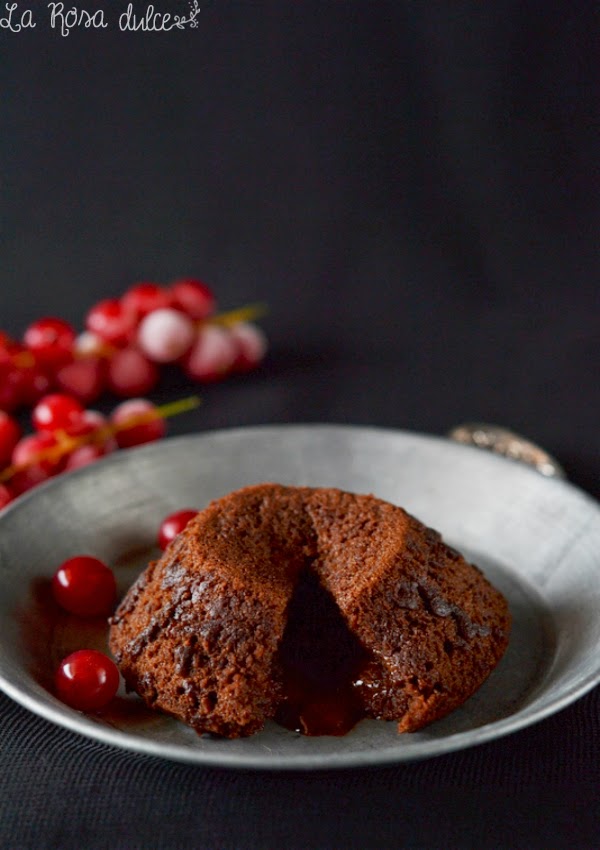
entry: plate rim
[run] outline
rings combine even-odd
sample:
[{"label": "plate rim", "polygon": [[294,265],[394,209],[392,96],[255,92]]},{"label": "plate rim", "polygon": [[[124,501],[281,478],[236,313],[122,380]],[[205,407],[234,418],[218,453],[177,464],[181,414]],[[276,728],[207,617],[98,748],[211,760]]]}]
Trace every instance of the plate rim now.
[{"label": "plate rim", "polygon": [[[570,687],[554,700],[533,710],[528,706],[517,715],[513,714],[472,729],[460,731],[443,737],[406,744],[399,752],[392,749],[339,752],[327,754],[295,754],[288,759],[261,753],[212,753],[177,744],[167,744],[133,735],[97,721],[66,706],[29,676],[36,686],[43,689],[44,695],[39,698],[22,690],[5,675],[0,656],[0,690],[27,710],[49,722],[90,739],[130,752],[201,766],[243,770],[266,770],[277,771],[347,769],[382,766],[416,761],[469,748],[504,737],[539,722],[560,711],[593,689],[600,681],[600,665]],[[216,437],[223,438],[299,430],[316,432],[335,431],[404,438],[451,447],[458,453],[466,452],[472,457],[476,454],[492,464],[511,465],[517,474],[544,478],[536,470],[516,461],[436,435],[382,426],[328,423],[282,423],[220,428],[168,437],[164,440],[127,450],[126,458],[119,451],[101,462],[52,479],[27,493],[0,512],[0,528],[15,513],[26,508],[30,502],[49,489],[69,486],[81,477],[97,475],[117,464],[160,451],[167,444],[204,441]],[[593,497],[567,480],[546,478],[547,485],[582,499],[593,509],[600,512],[600,505]]]}]

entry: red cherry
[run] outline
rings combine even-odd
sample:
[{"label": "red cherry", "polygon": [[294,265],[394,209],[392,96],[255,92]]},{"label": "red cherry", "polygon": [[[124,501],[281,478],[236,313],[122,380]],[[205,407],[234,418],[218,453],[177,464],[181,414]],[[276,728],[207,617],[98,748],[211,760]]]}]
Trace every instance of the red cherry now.
[{"label": "red cherry", "polygon": [[45,317],[31,324],[24,333],[23,340],[28,349],[34,354],[37,363],[47,369],[54,370],[71,359],[73,345],[75,338],[75,332],[71,325],[64,320],[52,317]]},{"label": "red cherry", "polygon": [[84,409],[80,402],[72,396],[57,393],[44,396],[32,411],[32,425],[39,432],[63,430],[67,431],[77,425],[83,415]]},{"label": "red cherry", "polygon": [[[128,448],[160,439],[166,434],[166,424],[156,411],[156,406],[146,399],[133,399],[116,406],[111,415],[112,424],[121,426],[115,434],[115,438],[120,448]],[[139,423],[139,419],[145,420]]]},{"label": "red cherry", "polygon": [[106,655],[96,650],[82,649],[71,654],[62,661],[55,675],[55,684],[57,696],[70,707],[82,711],[93,711],[103,708],[115,697],[119,684],[119,672],[113,661]]},{"label": "red cherry", "polygon": [[13,451],[21,436],[21,429],[17,422],[6,413],[0,410],[0,469],[6,466],[10,463]]},{"label": "red cherry", "polygon": [[113,572],[99,559],[89,556],[77,556],[64,561],[54,575],[52,582],[53,594],[59,605],[71,613],[85,617],[110,615],[116,602],[116,582]]},{"label": "red cherry", "polygon": [[84,405],[94,402],[104,391],[106,383],[106,366],[104,360],[99,357],[87,357],[73,361],[60,369],[56,372],[56,383],[58,388],[64,392],[74,397]]},{"label": "red cherry", "polygon": [[118,299],[108,299],[98,303],[91,308],[86,317],[86,326],[89,331],[95,334],[108,343],[119,346],[127,344],[134,334],[136,323],[136,315]]},{"label": "red cherry", "polygon": [[122,397],[130,398],[136,396],[144,395],[152,390],[158,382],[160,376],[157,367],[144,356],[141,352],[134,348],[126,348],[115,353],[108,366],[108,387],[115,394]]},{"label": "red cherry", "polygon": [[14,498],[11,492],[6,485],[0,483],[0,510],[7,506]]},{"label": "red cherry", "polygon": [[158,535],[158,546],[163,550],[167,548],[168,544],[184,530],[190,520],[197,515],[198,511],[191,509],[184,509],[170,515],[163,520],[160,527]]},{"label": "red cherry", "polygon": [[122,297],[121,301],[125,309],[133,313],[138,320],[154,310],[170,307],[172,302],[171,294],[162,287],[155,283],[145,282],[141,282],[129,288]]},{"label": "red cherry", "polygon": [[172,283],[171,290],[172,305],[181,310],[194,320],[201,320],[206,318],[214,312],[216,305],[215,297],[209,286],[199,280],[189,279],[183,279]]}]

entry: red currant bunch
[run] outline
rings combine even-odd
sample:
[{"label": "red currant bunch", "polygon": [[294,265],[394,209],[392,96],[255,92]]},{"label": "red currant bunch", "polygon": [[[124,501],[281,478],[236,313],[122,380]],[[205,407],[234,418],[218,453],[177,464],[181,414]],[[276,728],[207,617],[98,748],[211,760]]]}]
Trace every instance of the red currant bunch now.
[{"label": "red currant bunch", "polygon": [[[117,448],[126,448],[161,438],[166,430],[162,412],[145,398],[157,385],[164,364],[177,364],[193,382],[213,382],[255,368],[265,356],[267,344],[263,331],[252,321],[257,309],[247,308],[215,316],[216,300],[210,287],[196,279],[181,279],[166,287],[152,282],[135,283],[119,298],[106,299],[92,306],[85,319],[85,330],[79,334],[67,321],[47,316],[32,323],[26,330],[20,343],[0,331],[0,510],[14,498],[56,474],[89,464]],[[107,391],[125,401],[114,409],[108,419],[87,407]],[[12,415],[22,407],[32,407],[33,434],[22,436],[21,428]]]}]

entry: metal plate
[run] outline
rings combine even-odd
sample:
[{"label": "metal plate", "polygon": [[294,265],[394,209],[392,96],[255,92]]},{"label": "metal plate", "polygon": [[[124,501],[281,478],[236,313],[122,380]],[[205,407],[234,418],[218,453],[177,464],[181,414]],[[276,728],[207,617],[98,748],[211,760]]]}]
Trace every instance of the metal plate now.
[{"label": "metal plate", "polygon": [[[99,741],[148,754],[201,764],[242,768],[309,769],[367,766],[421,758],[452,751],[502,736],[540,720],[575,700],[600,680],[600,507],[590,498],[563,481],[547,479],[522,465],[448,440],[404,432],[351,426],[307,425],[246,428],[176,438],[123,453],[42,486],[0,514],[0,687],[23,706],[55,723]],[[242,485],[272,480],[289,485],[333,486],[359,493],[371,493],[402,506],[434,528],[482,568],[508,598],[515,622],[507,655],[481,689],[460,710],[417,733],[398,735],[393,723],[363,721],[346,737],[307,738],[269,723],[264,731],[248,739],[231,741],[202,738],[179,722],[145,710],[136,696],[122,694],[101,714],[86,716],[64,706],[50,691],[54,668],[63,654],[76,648],[105,645],[106,625],[56,613],[48,589],[48,579],[62,560],[75,554],[93,554],[114,565],[123,590],[157,551],[152,548],[159,522],[166,514],[183,507],[198,507]]]}]

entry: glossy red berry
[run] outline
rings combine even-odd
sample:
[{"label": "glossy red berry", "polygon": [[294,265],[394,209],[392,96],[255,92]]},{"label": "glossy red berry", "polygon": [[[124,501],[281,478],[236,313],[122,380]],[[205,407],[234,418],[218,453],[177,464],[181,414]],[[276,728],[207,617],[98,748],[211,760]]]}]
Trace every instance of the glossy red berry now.
[{"label": "glossy red berry", "polygon": [[96,711],[107,705],[115,697],[119,684],[119,672],[113,661],[106,655],[96,650],[82,649],[67,656],[61,663],[55,675],[55,685],[57,696],[70,707],[82,711]]},{"label": "glossy red berry", "polygon": [[81,359],[77,359],[58,370],[55,377],[57,387],[65,393],[73,397],[83,404],[87,405],[97,400],[104,390],[106,385],[106,365],[103,358],[92,356]]},{"label": "glossy red berry", "polygon": [[75,556],[63,562],[54,575],[52,582],[53,593],[56,600],[65,610],[83,617],[100,616],[107,616],[112,613],[116,599],[116,581],[111,569],[98,559],[90,556]]},{"label": "glossy red berry", "polygon": [[162,522],[159,529],[158,538],[158,545],[163,551],[167,547],[172,540],[185,529],[189,521],[197,515],[198,511],[191,509],[184,509],[167,516]]},{"label": "glossy red berry", "polygon": [[0,411],[0,469],[10,464],[13,451],[21,436],[21,428],[15,420],[4,411]]},{"label": "glossy red berry", "polygon": [[73,327],[64,320],[52,317],[45,317],[33,323],[25,330],[23,340],[28,349],[34,354],[37,363],[45,368],[53,371],[71,359],[75,334]]},{"label": "glossy red berry", "polygon": [[32,425],[39,432],[53,432],[59,430],[68,431],[79,423],[84,411],[82,404],[75,398],[69,395],[56,393],[45,396],[41,399],[32,411]]},{"label": "glossy red berry", "polygon": [[88,313],[86,319],[86,328],[109,344],[119,346],[125,345],[130,341],[134,334],[137,321],[135,314],[118,299],[108,299],[95,304]]},{"label": "glossy red berry", "polygon": [[126,291],[121,300],[125,308],[133,313],[138,320],[157,309],[167,308],[171,306],[172,300],[170,293],[158,284],[149,282],[141,282],[131,287]]},{"label": "glossy red berry", "polygon": [[143,354],[135,348],[126,348],[115,353],[108,364],[107,380],[108,388],[116,395],[127,398],[148,394],[155,387],[160,377],[157,367]]},{"label": "glossy red berry", "polygon": [[215,297],[210,287],[198,280],[192,279],[184,279],[173,282],[170,290],[173,306],[181,310],[194,320],[203,320],[214,313],[216,305]]},{"label": "glossy red berry", "polygon": [[166,423],[157,412],[156,406],[146,399],[132,399],[117,406],[111,414],[111,422],[117,428],[115,438],[120,448],[128,448],[160,439],[166,434]]}]

